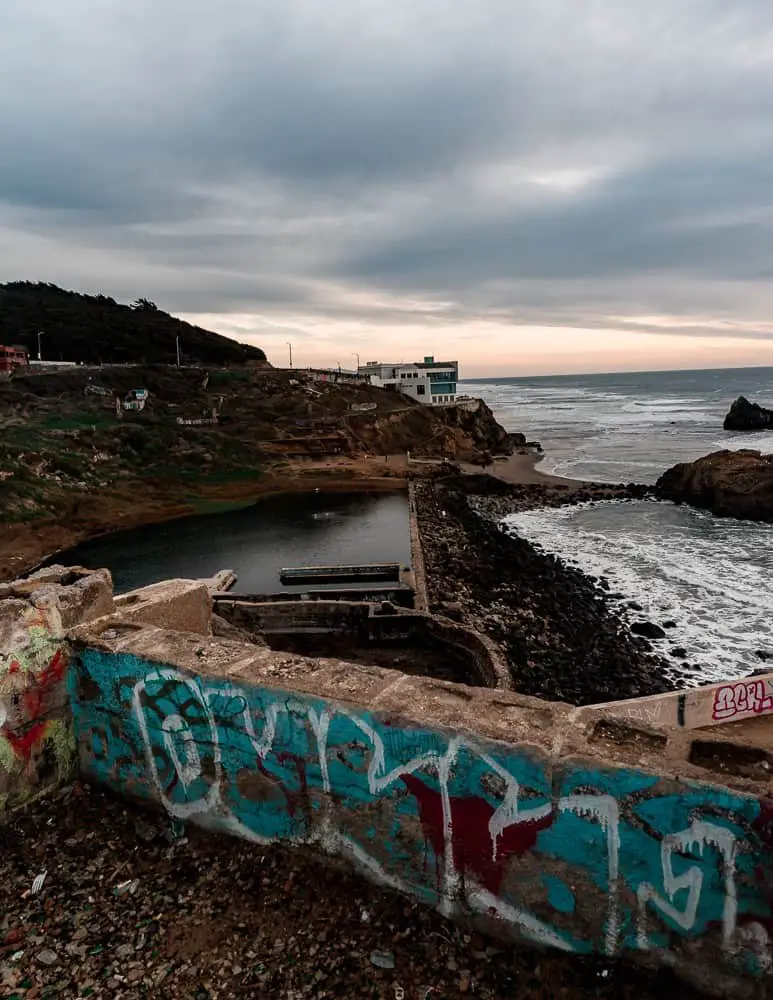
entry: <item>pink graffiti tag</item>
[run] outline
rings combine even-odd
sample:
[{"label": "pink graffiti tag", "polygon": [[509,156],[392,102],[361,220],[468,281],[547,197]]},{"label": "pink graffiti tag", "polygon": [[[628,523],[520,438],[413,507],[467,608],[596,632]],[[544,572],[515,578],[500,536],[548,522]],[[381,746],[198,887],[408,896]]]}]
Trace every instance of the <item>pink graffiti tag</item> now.
[{"label": "pink graffiti tag", "polygon": [[765,683],[761,680],[741,682],[719,688],[715,693],[713,709],[713,719],[718,720],[725,720],[740,715],[750,713],[760,714],[773,711],[773,695],[766,693]]}]

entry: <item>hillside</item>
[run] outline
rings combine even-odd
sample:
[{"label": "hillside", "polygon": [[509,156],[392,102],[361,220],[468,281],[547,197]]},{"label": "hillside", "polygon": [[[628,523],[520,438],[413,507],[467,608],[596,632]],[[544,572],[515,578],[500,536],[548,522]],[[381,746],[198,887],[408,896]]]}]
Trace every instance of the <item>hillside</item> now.
[{"label": "hillside", "polygon": [[65,290],[46,283],[14,282],[0,286],[0,344],[25,346],[32,358],[37,357],[37,333],[43,330],[42,355],[44,360],[87,362],[91,364],[124,363],[174,363],[176,359],[176,339],[179,335],[183,363],[225,366],[266,361],[263,351],[179,320],[155,307],[153,303],[140,299],[134,306],[124,305],[105,295],[92,296]]},{"label": "hillside", "polygon": [[[444,457],[483,461],[491,453],[512,450],[511,441],[483,403],[478,410],[425,407],[400,394],[374,387],[315,381],[310,374],[250,366],[213,369],[156,365],[19,374],[0,383],[0,579],[49,552],[100,532],[211,508],[213,504],[250,500],[262,494],[316,486],[342,488],[374,478],[397,485],[400,474],[384,456]],[[142,411],[116,411],[116,404],[132,389],[147,389],[149,400]]]}]

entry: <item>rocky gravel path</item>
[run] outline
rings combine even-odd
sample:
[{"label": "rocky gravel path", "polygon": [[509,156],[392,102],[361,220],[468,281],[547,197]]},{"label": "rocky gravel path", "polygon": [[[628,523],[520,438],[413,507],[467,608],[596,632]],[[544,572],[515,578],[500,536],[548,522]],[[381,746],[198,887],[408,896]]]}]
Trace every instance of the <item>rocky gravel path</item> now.
[{"label": "rocky gravel path", "polygon": [[435,1000],[470,996],[485,1000],[540,1000],[602,998],[649,1000],[664,997],[699,1000],[667,972],[651,975],[630,967],[509,946],[464,931],[439,915],[399,895],[379,890],[344,872],[323,866],[302,851],[262,847],[172,824],[165,815],[135,806],[88,785],[75,784],[0,825],[0,996],[9,1000],[56,998],[213,1000],[230,998]]}]

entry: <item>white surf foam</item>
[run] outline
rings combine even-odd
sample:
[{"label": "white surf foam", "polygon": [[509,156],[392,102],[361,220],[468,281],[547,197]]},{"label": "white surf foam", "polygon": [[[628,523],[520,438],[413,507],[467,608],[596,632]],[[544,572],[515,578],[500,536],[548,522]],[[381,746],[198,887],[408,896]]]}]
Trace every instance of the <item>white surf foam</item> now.
[{"label": "white surf foam", "polygon": [[[665,655],[673,646],[685,647],[691,668],[684,670],[674,658],[674,673],[692,684],[742,676],[764,665],[754,650],[773,651],[773,591],[768,584],[773,575],[773,527],[757,523],[715,518],[710,514],[668,504],[603,502],[574,507],[526,512],[507,517],[504,523],[535,544],[590,575],[607,577],[612,591],[623,595],[617,602],[620,613],[630,621],[645,619],[659,623],[672,618],[678,625],[654,646]],[[644,610],[635,613],[624,606],[629,600],[639,603]]]},{"label": "white surf foam", "polygon": [[716,440],[715,443],[720,449],[735,450],[748,449],[760,451],[763,454],[773,454],[773,432],[762,431],[759,432],[740,434]]}]

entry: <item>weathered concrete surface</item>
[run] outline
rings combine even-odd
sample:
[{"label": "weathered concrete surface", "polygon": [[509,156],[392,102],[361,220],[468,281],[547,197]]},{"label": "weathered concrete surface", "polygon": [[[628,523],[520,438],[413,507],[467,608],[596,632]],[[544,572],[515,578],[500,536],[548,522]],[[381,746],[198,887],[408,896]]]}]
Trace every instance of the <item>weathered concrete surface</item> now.
[{"label": "weathered concrete surface", "polygon": [[420,612],[394,608],[386,615],[381,607],[350,601],[313,601],[257,602],[234,599],[230,601],[221,599],[217,601],[218,614],[237,627],[255,635],[327,636],[332,635],[349,638],[352,642],[364,646],[377,646],[381,644],[399,644],[408,647],[437,649],[460,666],[460,680],[475,686],[487,686],[504,690],[512,690],[509,668],[504,656],[493,641],[454,623]]},{"label": "weathered concrete surface", "polygon": [[183,632],[190,632],[208,636],[211,632],[212,603],[207,581],[176,579],[161,582],[115,597],[115,606],[124,621],[135,621]]},{"label": "weathered concrete surface", "polygon": [[506,693],[406,676],[393,671],[256,650],[249,645],[121,624],[118,615],[78,632],[70,688],[83,773],[122,792],[161,803],[171,816],[262,843],[308,844],[345,860],[366,876],[454,916],[465,917],[498,934],[576,953],[598,952],[669,964],[711,992],[736,997],[763,997],[770,983],[773,886],[773,807],[767,782],[737,775],[720,787],[714,774],[683,755],[669,735],[601,719],[584,723],[579,710]]},{"label": "weathered concrete surface", "polygon": [[112,581],[107,571],[72,570],[57,566],[39,572],[27,578],[0,587],[0,811],[17,806],[49,788],[72,772],[76,762],[74,737],[65,678],[71,652],[64,633],[68,627],[113,611]]},{"label": "weathered concrete surface", "polygon": [[679,728],[692,729],[751,719],[763,715],[773,715],[773,672],[682,691],[641,698],[601,704],[584,708],[582,714],[584,718],[611,717],[636,721],[658,728]]},{"label": "weathered concrete surface", "polygon": [[224,569],[219,571],[212,577],[205,581],[210,595],[217,593],[225,593],[232,589],[238,579],[236,572],[231,569]]},{"label": "weathered concrete surface", "polygon": [[418,520],[415,485],[412,481],[409,485],[409,525],[412,569],[415,598],[415,607],[419,612],[429,612],[429,607],[423,549]]}]

